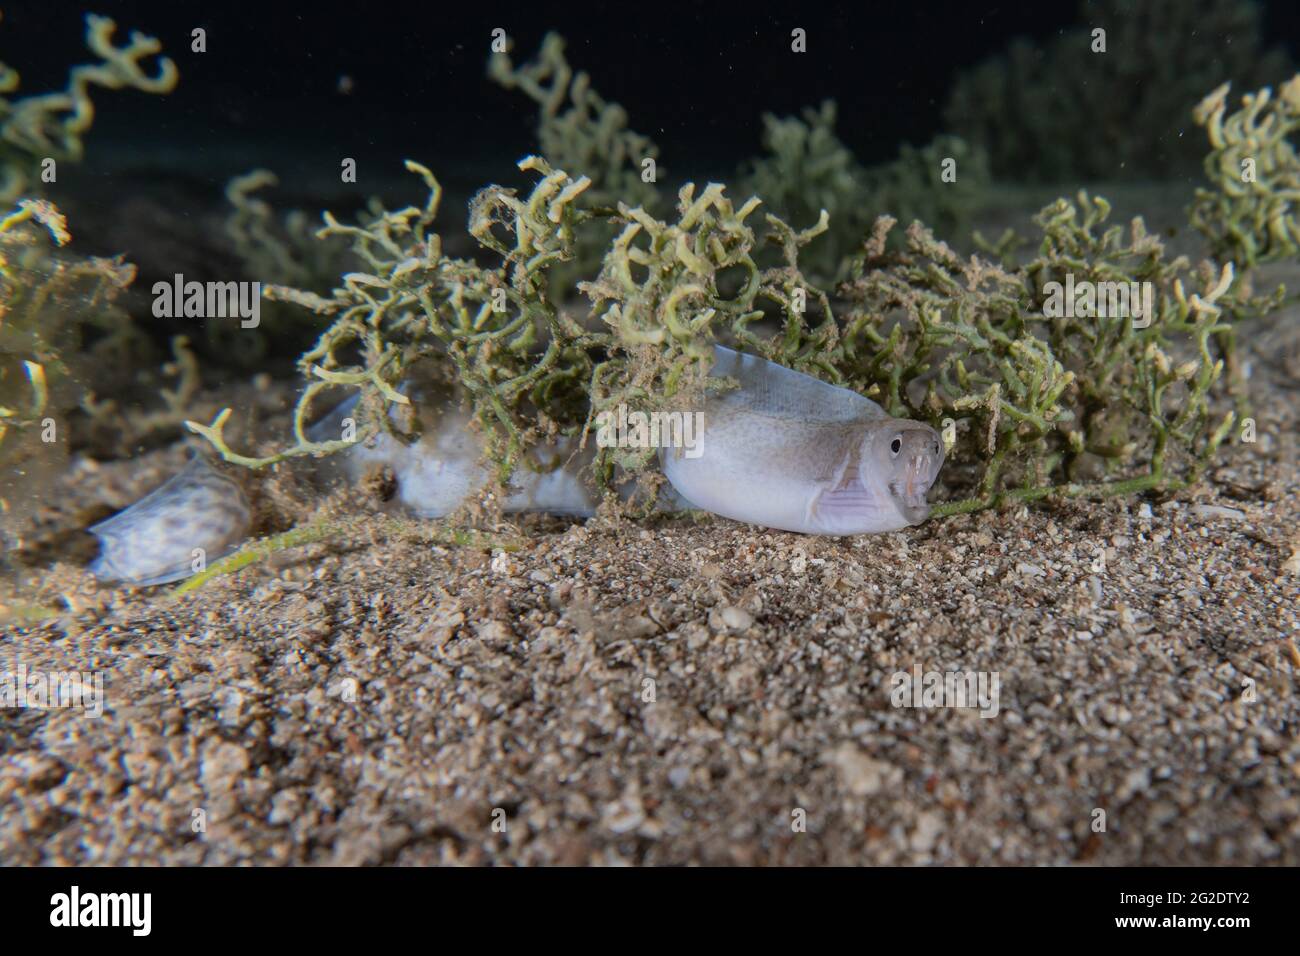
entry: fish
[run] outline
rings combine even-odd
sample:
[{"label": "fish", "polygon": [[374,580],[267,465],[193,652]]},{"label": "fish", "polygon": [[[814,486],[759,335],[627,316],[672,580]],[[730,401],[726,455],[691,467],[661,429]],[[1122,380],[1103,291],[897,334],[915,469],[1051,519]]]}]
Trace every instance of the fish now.
[{"label": "fish", "polygon": [[[929,515],[928,494],[944,462],[944,444],[927,423],[890,417],[880,405],[848,388],[836,386],[757,356],[715,345],[711,376],[736,380],[737,388],[706,395],[698,409],[700,428],[690,448],[660,448],[659,460],[670,487],[660,506],[695,508],[737,521],[789,532],[837,536],[894,531],[923,522]],[[177,475],[117,515],[87,529],[101,541],[101,553],[89,568],[101,581],[147,586],[180,580],[239,546],[251,527],[251,511],[240,485],[199,454]],[[436,426],[409,445],[384,432],[324,460],[319,467],[322,478],[357,482],[376,466],[390,468],[395,480],[395,504],[420,518],[443,517],[490,483],[481,441],[467,414],[450,395],[417,395],[412,398],[433,411]],[[600,500],[584,477],[595,450],[569,437],[535,447],[511,478],[502,510],[590,517]],[[355,395],[310,427],[307,437],[319,441],[337,438],[357,403]]]},{"label": "fish", "polygon": [[850,389],[836,386],[759,357],[717,345],[711,376],[735,378],[740,386],[706,402],[698,448],[691,455],[679,448],[660,451],[662,471],[677,493],[696,507],[734,520],[791,532],[836,536],[894,531],[923,522],[929,515],[927,496],[946,458],[941,437],[926,423],[890,417],[880,405]]}]

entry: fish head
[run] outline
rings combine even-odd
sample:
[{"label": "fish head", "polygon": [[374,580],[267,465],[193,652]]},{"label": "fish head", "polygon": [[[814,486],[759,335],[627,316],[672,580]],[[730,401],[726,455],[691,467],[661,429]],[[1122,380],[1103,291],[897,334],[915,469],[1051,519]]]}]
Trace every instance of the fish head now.
[{"label": "fish head", "polygon": [[929,516],[927,493],[937,477],[945,459],[944,443],[938,433],[931,427],[921,422],[901,419],[885,419],[875,424],[865,450],[867,472],[875,478],[877,487],[883,488],[908,524],[919,524]]}]

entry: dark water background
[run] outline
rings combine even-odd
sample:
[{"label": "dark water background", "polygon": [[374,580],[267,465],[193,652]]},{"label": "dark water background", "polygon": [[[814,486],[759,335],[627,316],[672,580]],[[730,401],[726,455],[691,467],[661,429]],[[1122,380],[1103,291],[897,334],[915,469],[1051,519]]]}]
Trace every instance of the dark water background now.
[{"label": "dark water background", "polygon": [[[25,92],[60,87],[68,65],[84,59],[82,16],[89,11],[113,16],[121,30],[138,29],[158,37],[181,71],[180,85],[166,98],[129,92],[99,95],[86,169],[107,179],[147,169],[214,189],[253,164],[274,167],[289,193],[316,194],[337,181],[338,156],[356,157],[360,175],[354,193],[368,195],[395,175],[406,156],[424,161],[452,186],[517,179],[512,161],[534,148],[535,109],[520,93],[501,89],[484,75],[491,30],[502,27],[514,39],[516,63],[530,58],[548,29],[566,36],[570,63],[589,72],[600,94],[627,107],[633,128],[654,138],[673,177],[730,176],[738,162],[760,152],[761,112],[789,115],[829,97],[839,102],[838,136],[867,164],[893,159],[901,142],[923,144],[942,131],[941,108],[957,73],[1002,50],[1017,35],[1044,43],[1081,20],[1073,2],[946,0],[908,3],[792,4],[773,17],[769,4],[555,3],[513,4],[451,3],[109,2],[90,4],[42,1],[5,4],[0,31],[0,57],[21,71]],[[1281,0],[1263,5],[1265,40],[1300,59],[1300,3]],[[808,30],[808,54],[790,55],[790,31],[796,26]],[[207,53],[190,53],[190,31],[207,29]],[[343,76],[351,77],[351,93],[338,92]]]},{"label": "dark water background", "polygon": [[[492,28],[503,27],[514,40],[516,61],[529,59],[548,29],[566,36],[570,63],[591,73],[597,91],[628,109],[634,128],[656,139],[668,164],[690,175],[713,166],[725,171],[760,149],[761,111],[788,114],[832,96],[840,105],[840,136],[865,163],[892,159],[901,140],[924,144],[940,129],[940,110],[955,73],[1002,49],[1013,35],[1043,40],[1077,21],[1072,2],[951,2],[786,5],[781,16],[764,15],[767,4],[686,3],[520,4],[370,2],[260,3],[113,2],[89,4],[44,1],[5,5],[0,41],[5,60],[22,71],[25,90],[61,86],[66,66],[82,57],[83,13],[110,14],[120,26],[157,36],[181,70],[181,85],[168,97],[101,96],[93,142],[99,157],[131,147],[202,177],[209,168],[253,156],[282,169],[286,181],[341,152],[358,157],[364,170],[395,164],[409,154],[433,165],[476,168],[482,182],[510,175],[511,161],[529,148],[535,117],[529,101],[487,80],[485,67]],[[1269,16],[1278,33],[1300,41],[1300,19],[1292,4],[1279,3]],[[807,29],[810,49],[804,57],[790,55],[790,30]],[[190,31],[207,29],[208,53],[190,53]],[[340,76],[353,79],[351,94],[338,93]]]}]

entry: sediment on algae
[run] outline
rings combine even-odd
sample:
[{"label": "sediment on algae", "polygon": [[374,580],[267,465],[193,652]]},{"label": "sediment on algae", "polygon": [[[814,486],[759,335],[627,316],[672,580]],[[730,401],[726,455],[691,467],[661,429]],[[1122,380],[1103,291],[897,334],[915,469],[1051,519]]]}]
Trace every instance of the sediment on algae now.
[{"label": "sediment on algae", "polygon": [[[1228,395],[1237,326],[1278,306],[1284,292],[1255,295],[1244,263],[1172,259],[1139,217],[1125,226],[1110,224],[1108,202],[1084,193],[1055,201],[1035,216],[1034,256],[1017,264],[1007,252],[1024,238],[1004,235],[992,258],[959,256],[918,220],[899,232],[893,215],[880,216],[830,274],[848,276],[835,288],[811,274],[805,262],[833,228],[830,210],[794,222],[768,211],[762,195],[730,194],[725,184],[684,185],[670,211],[661,190],[640,177],[642,151],[653,159],[649,142],[628,129],[626,113],[595,96],[586,77],[570,71],[558,40],[549,37],[537,62],[517,68],[500,54],[489,67],[498,80],[522,89],[542,106],[541,141],[555,156],[531,156],[518,165],[535,180],[527,196],[493,184],[470,202],[469,229],[482,254],[471,260],[446,256],[435,226],[442,190],[430,169],[408,161],[430,192],[424,205],[371,213],[352,225],[326,214],[320,238],[347,238],[360,265],[329,293],[270,285],[265,297],[304,308],[330,324],[299,362],[307,383],[296,410],[291,441],[269,456],[243,455],[224,440],[228,408],[210,424],[189,423],[228,460],[259,468],[294,456],[332,454],[383,429],[408,442],[428,424],[397,386],[420,365],[459,385],[499,482],[506,482],[532,444],[560,436],[585,438],[596,415],[621,405],[643,411],[689,407],[730,382],[708,378],[713,342],[722,341],[872,397],[894,415],[927,421],[944,435],[951,459],[941,479],[950,499],[936,514],[976,510],[1010,500],[1171,490],[1196,481],[1223,442],[1237,439],[1243,397]],[[360,392],[359,429],[353,440],[311,440],[305,427],[331,398]],[[655,482],[652,450],[601,448],[596,454],[592,477],[606,488],[617,474]],[[857,175],[829,133],[833,108],[805,117],[800,149],[841,156],[840,171]],[[950,143],[904,153],[898,163],[925,166],[920,182]],[[1093,287],[1092,310],[1074,301],[1062,312],[1061,287]]]},{"label": "sediment on algae", "polygon": [[[0,223],[0,479],[0,512],[12,519],[12,509],[24,510],[27,489],[39,488],[67,454],[69,417],[89,399],[96,384],[108,384],[107,372],[125,367],[121,357],[130,350],[137,332],[115,300],[134,279],[135,267],[118,258],[77,257],[65,248],[72,240],[66,221],[55,205],[45,200],[23,199]],[[98,336],[93,346],[85,347],[84,338],[90,329]]]},{"label": "sediment on algae", "polygon": [[1198,188],[1189,215],[1191,223],[1208,238],[1214,253],[1243,267],[1294,256],[1300,251],[1300,213],[1296,213],[1300,192],[1300,158],[1291,139],[1300,128],[1300,74],[1279,87],[1276,97],[1269,86],[1243,96],[1239,110],[1228,113],[1229,84],[1222,84],[1201,102],[1193,113],[1196,123],[1205,128],[1212,149],[1204,162],[1205,173],[1213,188]]},{"label": "sediment on algae", "polygon": [[[30,506],[29,491],[41,486],[68,454],[71,415],[82,411],[95,416],[94,390],[113,391],[122,381],[112,376],[131,367],[126,357],[142,350],[142,338],[115,300],[134,279],[135,267],[118,258],[79,257],[66,247],[72,239],[65,217],[42,193],[57,177],[59,164],[83,160],[86,137],[94,119],[93,91],[131,89],[160,95],[172,90],[178,71],[170,59],[158,56],[161,46],[155,38],[134,32],[124,44],[115,41],[116,24],[107,17],[86,15],[86,44],[99,61],[72,67],[65,89],[15,98],[21,76],[12,66],[0,63],[0,209],[8,209],[0,223],[0,513],[6,526]],[[84,345],[91,331],[96,338],[92,347]]]}]

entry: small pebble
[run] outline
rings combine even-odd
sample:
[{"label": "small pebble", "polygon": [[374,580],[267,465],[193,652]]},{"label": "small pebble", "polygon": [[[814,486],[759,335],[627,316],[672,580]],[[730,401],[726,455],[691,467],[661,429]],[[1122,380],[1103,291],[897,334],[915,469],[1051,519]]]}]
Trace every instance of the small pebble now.
[{"label": "small pebble", "polygon": [[1242,520],[1246,518],[1246,513],[1237,509],[1214,505],[1198,504],[1191,509],[1192,514],[1199,517],[1212,518],[1222,518],[1230,520]]}]

